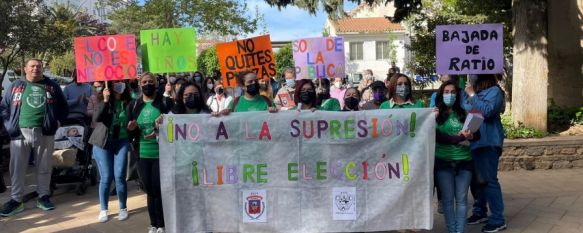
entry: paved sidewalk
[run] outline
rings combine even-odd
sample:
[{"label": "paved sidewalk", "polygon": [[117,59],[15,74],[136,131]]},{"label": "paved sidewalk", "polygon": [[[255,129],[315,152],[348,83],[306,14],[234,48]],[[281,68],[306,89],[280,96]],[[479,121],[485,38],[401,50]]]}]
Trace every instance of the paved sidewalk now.
[{"label": "paved sidewalk", "polygon": [[[507,233],[526,232],[560,233],[583,232],[583,169],[547,170],[502,172],[500,178],[504,194],[508,227]],[[0,218],[0,232],[5,233],[55,232],[106,233],[120,232],[124,233],[145,232],[149,222],[146,206],[146,197],[132,181],[129,185],[128,204],[130,211],[130,218],[122,223],[114,218],[117,214],[118,205],[116,197],[110,198],[110,221],[106,223],[97,223],[96,219],[99,209],[97,194],[97,187],[90,187],[87,194],[78,197],[73,191],[66,192],[65,188],[58,189],[52,199],[58,207],[53,211],[45,212],[35,208],[35,198],[26,204],[26,211],[10,218]],[[433,230],[423,232],[446,232],[442,215],[435,214],[435,224]],[[481,226],[468,226],[469,233],[480,232]],[[0,197],[0,201],[5,202],[8,197],[8,193],[2,193]]]}]

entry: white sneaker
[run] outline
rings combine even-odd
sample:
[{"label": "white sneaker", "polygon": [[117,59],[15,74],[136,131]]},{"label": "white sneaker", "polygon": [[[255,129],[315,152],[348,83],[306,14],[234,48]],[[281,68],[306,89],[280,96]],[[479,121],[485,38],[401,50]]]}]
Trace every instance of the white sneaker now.
[{"label": "white sneaker", "polygon": [[120,209],[118,214],[117,218],[119,221],[123,221],[127,219],[128,217],[128,213],[127,209]]},{"label": "white sneaker", "polygon": [[149,227],[149,229],[148,233],[157,233],[157,228],[155,227]]},{"label": "white sneaker", "polygon": [[162,227],[163,228],[158,228],[156,233],[165,233],[165,229]]},{"label": "white sneaker", "polygon": [[108,211],[106,210],[101,210],[98,217],[98,221],[101,223],[103,223],[108,221]]}]

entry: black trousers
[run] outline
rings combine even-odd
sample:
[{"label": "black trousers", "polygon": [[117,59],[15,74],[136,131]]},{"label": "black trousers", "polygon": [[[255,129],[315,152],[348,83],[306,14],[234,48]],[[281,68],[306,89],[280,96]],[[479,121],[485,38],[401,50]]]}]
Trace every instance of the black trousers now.
[{"label": "black trousers", "polygon": [[144,188],[147,194],[147,204],[151,225],[152,226],[158,228],[165,227],[163,212],[160,179],[159,159],[150,159],[140,158],[138,165],[139,172],[141,177]]}]

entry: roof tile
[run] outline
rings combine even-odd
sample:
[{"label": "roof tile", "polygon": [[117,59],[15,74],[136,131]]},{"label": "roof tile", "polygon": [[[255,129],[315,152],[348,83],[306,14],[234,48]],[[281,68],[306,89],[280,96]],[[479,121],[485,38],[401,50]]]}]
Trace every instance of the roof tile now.
[{"label": "roof tile", "polygon": [[339,19],[334,22],[337,26],[337,32],[341,33],[354,32],[376,32],[395,31],[399,31],[404,30],[400,24],[391,22],[387,19],[383,17],[373,17],[369,18],[349,18]]}]

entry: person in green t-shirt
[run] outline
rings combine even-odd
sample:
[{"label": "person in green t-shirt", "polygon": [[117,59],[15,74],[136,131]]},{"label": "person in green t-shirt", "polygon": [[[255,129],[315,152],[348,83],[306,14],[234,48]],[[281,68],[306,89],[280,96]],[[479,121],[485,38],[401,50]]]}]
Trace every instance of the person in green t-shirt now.
[{"label": "person in green t-shirt", "polygon": [[165,88],[163,97],[156,93],[159,83],[155,76],[149,72],[144,72],[139,80],[142,96],[131,102],[128,107],[128,129],[133,138],[138,142],[140,159],[138,163],[139,174],[147,194],[149,215],[150,217],[150,230],[164,231],[165,226],[163,213],[160,180],[159,153],[159,146],[157,140],[157,127],[162,114],[167,113],[172,106],[172,101],[170,98],[172,88],[170,82],[167,82]]},{"label": "person in green t-shirt", "polygon": [[381,104],[380,109],[408,108],[423,108],[423,101],[417,101],[413,98],[411,90],[412,88],[412,84],[410,78],[403,74],[398,73],[400,74],[396,74],[391,78],[389,86],[389,99]]},{"label": "person in green t-shirt", "polygon": [[128,129],[127,131],[128,119],[126,110],[131,98],[130,91],[125,82],[121,81],[107,83],[106,88],[100,89],[97,95],[98,103],[93,118],[96,123],[102,123],[109,129],[105,146],[101,147],[97,145],[93,145],[93,156],[97,164],[100,177],[99,189],[100,211],[98,218],[99,223],[108,221],[108,205],[111,183],[115,180],[115,192],[118,196],[119,206],[118,220],[124,220],[128,218],[127,201],[127,191],[126,174],[128,159],[129,142]]},{"label": "person in green t-shirt", "polygon": [[66,119],[69,112],[69,107],[60,86],[49,78],[43,75],[43,62],[38,59],[29,59],[24,64],[25,78],[14,80],[10,86],[6,89],[0,105],[0,113],[6,130],[10,139],[10,169],[11,191],[10,200],[0,207],[0,216],[5,217],[12,216],[23,211],[24,207],[26,172],[30,157],[34,158],[36,169],[36,193],[39,195],[35,206],[47,212],[56,208],[50,199],[51,175],[56,130]]},{"label": "person in green t-shirt", "polygon": [[42,127],[46,110],[46,94],[45,81],[41,80],[37,82],[31,82],[26,80],[27,84],[22,95],[21,99],[23,99],[20,112],[19,127],[22,128],[29,128]]},{"label": "person in green t-shirt", "polygon": [[316,80],[316,84],[317,86],[316,90],[317,96],[317,108],[318,110],[327,111],[339,111],[341,110],[341,106],[339,100],[335,98],[332,98],[330,92],[330,80],[325,78],[321,79]]},{"label": "person in green t-shirt", "polygon": [[237,78],[237,82],[239,86],[243,89],[244,93],[242,96],[238,97],[228,105],[227,109],[216,113],[211,114],[214,116],[227,115],[231,112],[267,111],[271,113],[277,112],[277,110],[268,98],[260,95],[260,88],[257,75],[254,73],[249,71],[245,71],[240,74]]},{"label": "person in green t-shirt", "polygon": [[443,212],[448,232],[463,232],[466,224],[467,202],[467,195],[472,176],[473,164],[468,140],[472,140],[480,136],[478,132],[474,134],[467,130],[463,130],[466,113],[460,102],[460,98],[461,94],[458,86],[454,82],[448,81],[442,84],[437,95],[436,100],[437,122],[436,126],[435,173],[438,190],[441,194],[443,208]]}]

